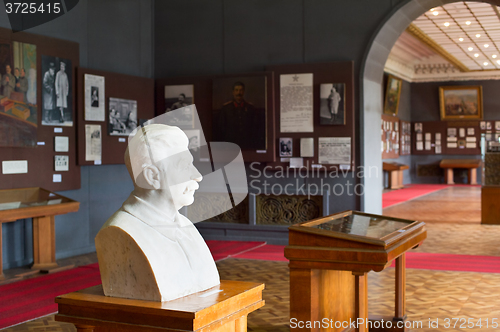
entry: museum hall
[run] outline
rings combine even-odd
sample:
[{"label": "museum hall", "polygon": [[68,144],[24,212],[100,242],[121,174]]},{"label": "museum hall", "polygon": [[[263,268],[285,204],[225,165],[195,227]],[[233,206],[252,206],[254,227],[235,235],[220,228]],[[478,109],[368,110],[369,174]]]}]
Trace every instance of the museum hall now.
[{"label": "museum hall", "polygon": [[148,331],[189,332],[361,332],[500,331],[500,0],[75,0],[19,2],[4,0],[0,14],[0,330],[8,332],[33,331],[84,332]]}]

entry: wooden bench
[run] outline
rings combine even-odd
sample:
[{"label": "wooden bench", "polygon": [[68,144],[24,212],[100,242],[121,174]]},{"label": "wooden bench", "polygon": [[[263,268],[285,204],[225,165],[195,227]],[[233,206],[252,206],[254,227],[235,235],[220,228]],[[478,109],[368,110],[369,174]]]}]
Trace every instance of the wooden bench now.
[{"label": "wooden bench", "polygon": [[383,162],[383,171],[387,171],[389,175],[389,188],[392,189],[399,189],[404,187],[403,182],[403,171],[410,168],[408,167],[410,166],[406,165],[397,163],[391,163]]},{"label": "wooden bench", "polygon": [[481,164],[481,160],[477,159],[443,159],[440,163],[440,167],[445,170],[445,180],[446,184],[454,184],[453,173],[454,168],[463,168],[468,169],[468,184],[477,184],[477,169]]}]

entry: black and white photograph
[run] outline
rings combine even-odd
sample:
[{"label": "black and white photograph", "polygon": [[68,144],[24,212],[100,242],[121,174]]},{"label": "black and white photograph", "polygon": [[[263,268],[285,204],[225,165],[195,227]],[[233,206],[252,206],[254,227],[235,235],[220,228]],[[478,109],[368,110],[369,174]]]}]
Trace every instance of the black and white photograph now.
[{"label": "black and white photograph", "polygon": [[447,131],[447,136],[450,137],[455,137],[457,134],[457,129],[455,128],[448,128]]},{"label": "black and white photograph", "polygon": [[69,156],[65,155],[55,155],[54,158],[54,162],[55,162],[54,166],[54,170],[57,171],[69,171]]},{"label": "black and white photograph", "polygon": [[326,84],[320,84],[320,125],[345,125],[345,84],[341,83],[328,83]]},{"label": "black and white photograph", "polygon": [[137,101],[133,100],[122,99],[116,98],[109,98],[109,126],[108,131],[109,135],[114,136],[128,136],[137,126]]},{"label": "black and white photograph", "polygon": [[486,123],[485,121],[481,121],[480,124],[480,129],[482,130],[486,130]]},{"label": "black and white photograph", "polygon": [[231,142],[240,146],[240,148],[250,150],[266,150],[266,76],[242,76],[238,77],[230,77],[218,78],[213,80],[213,116],[212,118],[213,140],[221,142]]},{"label": "black and white photograph", "polygon": [[422,133],[423,129],[423,124],[421,123],[415,123],[415,132],[418,133]]},{"label": "black and white photograph", "polygon": [[293,153],[293,139],[291,138],[280,138],[279,141],[279,156],[282,157],[292,157]]},{"label": "black and white photograph", "polygon": [[91,107],[98,108],[99,106],[99,88],[95,86],[91,86]]},{"label": "black and white photograph", "polygon": [[[165,108],[165,112],[169,112],[178,109],[194,104],[194,85],[168,85],[164,87]],[[175,116],[169,118],[169,125],[176,126],[183,128],[194,128],[194,116],[193,112],[191,108],[186,108],[181,112],[175,112]]]},{"label": "black and white photograph", "polygon": [[73,121],[72,68],[71,60],[42,55],[42,125],[57,126],[73,126]]}]

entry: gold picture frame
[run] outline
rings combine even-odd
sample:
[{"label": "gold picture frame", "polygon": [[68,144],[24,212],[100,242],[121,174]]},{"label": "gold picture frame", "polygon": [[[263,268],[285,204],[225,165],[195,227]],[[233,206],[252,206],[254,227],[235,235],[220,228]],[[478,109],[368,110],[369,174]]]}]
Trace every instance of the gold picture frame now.
[{"label": "gold picture frame", "polygon": [[482,86],[443,86],[439,88],[440,110],[441,120],[465,120],[476,119],[481,120],[483,117]]},{"label": "gold picture frame", "polygon": [[389,75],[385,97],[384,109],[383,113],[387,115],[397,116],[398,112],[400,98],[402,86],[402,80],[391,75]]}]

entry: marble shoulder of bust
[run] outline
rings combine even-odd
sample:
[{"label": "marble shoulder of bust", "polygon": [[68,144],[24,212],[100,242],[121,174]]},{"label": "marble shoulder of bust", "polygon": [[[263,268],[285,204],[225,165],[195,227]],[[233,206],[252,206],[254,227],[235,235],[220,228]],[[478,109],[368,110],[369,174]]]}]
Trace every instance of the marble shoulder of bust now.
[{"label": "marble shoulder of bust", "polygon": [[218,272],[208,247],[194,225],[172,228],[170,233],[166,235],[140,220],[122,209],[120,209],[107,221],[98,234],[95,240],[104,292],[108,296],[157,301],[168,301],[217,286],[220,282]]}]

